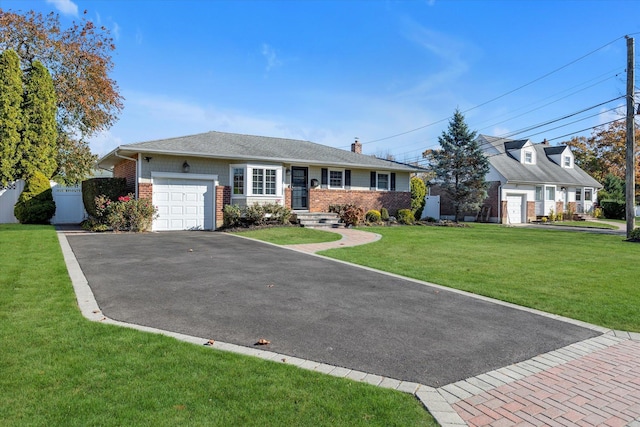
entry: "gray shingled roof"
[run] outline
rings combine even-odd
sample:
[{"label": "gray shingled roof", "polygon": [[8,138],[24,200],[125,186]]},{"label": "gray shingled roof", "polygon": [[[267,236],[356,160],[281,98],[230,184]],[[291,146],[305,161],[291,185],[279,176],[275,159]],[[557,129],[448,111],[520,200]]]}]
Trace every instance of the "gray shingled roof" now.
[{"label": "gray shingled roof", "polygon": [[502,138],[480,135],[487,143],[480,146],[486,151],[491,151],[491,147],[495,148],[500,154],[488,154],[488,158],[492,166],[510,183],[554,183],[560,185],[602,188],[601,184],[575,164],[573,168],[564,168],[550,159],[548,155],[561,153],[566,146],[555,146],[551,147],[545,144],[533,144],[536,154],[536,164],[523,164],[508,154],[505,146],[509,149],[516,147],[520,148],[525,144],[510,144],[513,140]]},{"label": "gray shingled roof", "polygon": [[111,166],[117,159],[116,154],[130,156],[140,153],[149,153],[226,159],[248,161],[270,161],[286,163],[319,165],[414,172],[422,171],[421,168],[335,148],[307,141],[270,137],[218,132],[213,131],[205,133],[187,136],[128,144],[119,147],[100,159],[98,163],[104,166]]}]

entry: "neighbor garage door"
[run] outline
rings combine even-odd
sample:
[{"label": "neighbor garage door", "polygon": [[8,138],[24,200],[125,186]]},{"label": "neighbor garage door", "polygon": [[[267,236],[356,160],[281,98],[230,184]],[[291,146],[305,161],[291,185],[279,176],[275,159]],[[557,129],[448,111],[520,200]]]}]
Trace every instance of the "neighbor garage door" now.
[{"label": "neighbor garage door", "polygon": [[508,219],[510,224],[517,224],[522,223],[522,216],[523,197],[520,195],[507,195],[507,209]]},{"label": "neighbor garage door", "polygon": [[153,231],[184,230],[213,230],[214,196],[214,181],[204,180],[169,178],[153,178],[153,205],[157,206],[159,215],[153,224]]}]

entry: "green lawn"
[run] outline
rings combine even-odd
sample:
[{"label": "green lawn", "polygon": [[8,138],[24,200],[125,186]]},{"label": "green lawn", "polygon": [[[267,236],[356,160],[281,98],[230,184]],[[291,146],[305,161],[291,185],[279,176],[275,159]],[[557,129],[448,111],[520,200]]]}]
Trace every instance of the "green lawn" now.
[{"label": "green lawn", "polygon": [[176,426],[294,426],[432,426],[437,425],[418,401],[411,395],[316,373],[277,363],[215,350],[178,341],[168,337],[87,321],[79,312],[54,229],[49,226],[0,225],[0,421],[2,426]]},{"label": "green lawn", "polygon": [[343,237],[339,234],[315,229],[299,227],[277,227],[275,228],[268,228],[237,232],[236,234],[281,245],[329,242],[339,240]]},{"label": "green lawn", "polygon": [[486,296],[615,329],[640,332],[640,244],[627,242],[620,236],[561,231],[553,228],[545,229],[514,228],[487,224],[474,224],[466,228],[430,227],[373,227],[364,229],[382,235],[382,239],[372,244],[322,251],[323,255]]}]

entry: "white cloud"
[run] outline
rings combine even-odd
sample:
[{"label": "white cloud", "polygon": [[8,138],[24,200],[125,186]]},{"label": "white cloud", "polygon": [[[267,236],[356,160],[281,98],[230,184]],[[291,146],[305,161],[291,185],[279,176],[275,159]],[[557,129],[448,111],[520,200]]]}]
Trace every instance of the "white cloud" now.
[{"label": "white cloud", "polygon": [[101,132],[92,138],[89,142],[91,149],[92,153],[97,154],[101,156],[106,154],[123,143],[121,138],[117,137],[107,130]]},{"label": "white cloud", "polygon": [[47,3],[52,4],[62,13],[66,15],[78,16],[78,7],[73,1],[69,0],[46,0]]},{"label": "white cloud", "polygon": [[409,18],[404,20],[405,32],[405,37],[419,46],[433,59],[433,68],[439,67],[437,71],[429,75],[422,77],[420,82],[413,87],[410,92],[415,93],[426,93],[435,89],[449,86],[469,71],[470,67],[468,60],[476,56],[478,50],[473,44],[453,38],[447,34],[426,28]]},{"label": "white cloud", "polygon": [[120,37],[120,26],[117,24],[119,23],[114,22],[113,25],[112,29],[112,33],[114,37],[115,40],[118,41]]},{"label": "white cloud", "polygon": [[268,44],[264,43],[262,46],[261,53],[265,58],[267,62],[266,69],[267,72],[271,71],[271,69],[278,67],[282,65],[282,61],[278,59],[275,49]]}]

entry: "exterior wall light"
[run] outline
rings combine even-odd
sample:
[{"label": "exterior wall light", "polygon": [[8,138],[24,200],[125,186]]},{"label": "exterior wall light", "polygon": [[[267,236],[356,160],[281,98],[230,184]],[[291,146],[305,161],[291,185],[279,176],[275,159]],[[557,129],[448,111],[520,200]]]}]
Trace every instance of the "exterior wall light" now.
[{"label": "exterior wall light", "polygon": [[188,161],[185,161],[182,166],[183,170],[184,173],[188,173],[190,170],[190,165],[186,162]]}]

